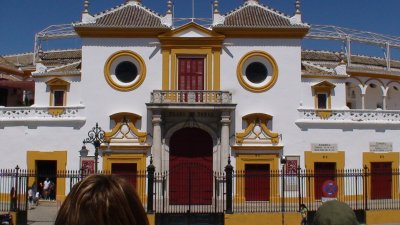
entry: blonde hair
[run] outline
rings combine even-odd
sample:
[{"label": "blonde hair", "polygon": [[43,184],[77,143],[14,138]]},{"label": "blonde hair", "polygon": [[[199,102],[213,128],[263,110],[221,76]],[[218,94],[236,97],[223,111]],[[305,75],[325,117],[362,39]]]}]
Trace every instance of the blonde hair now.
[{"label": "blonde hair", "polygon": [[133,186],[122,178],[112,175],[91,175],[75,185],[67,197],[60,209],[54,225],[141,225],[149,225],[148,219],[141,202]]}]

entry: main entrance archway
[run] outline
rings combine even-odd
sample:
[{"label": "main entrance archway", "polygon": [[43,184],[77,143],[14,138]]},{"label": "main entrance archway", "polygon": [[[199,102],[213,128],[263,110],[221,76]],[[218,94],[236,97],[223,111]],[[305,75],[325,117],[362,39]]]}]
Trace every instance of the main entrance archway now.
[{"label": "main entrance archway", "polygon": [[170,143],[169,176],[170,174],[169,185],[169,190],[170,204],[177,204],[181,205],[194,204],[212,204],[213,186],[213,162],[212,158],[213,154],[213,144],[212,137],[204,130],[197,128],[184,128],[177,131],[171,136]]}]

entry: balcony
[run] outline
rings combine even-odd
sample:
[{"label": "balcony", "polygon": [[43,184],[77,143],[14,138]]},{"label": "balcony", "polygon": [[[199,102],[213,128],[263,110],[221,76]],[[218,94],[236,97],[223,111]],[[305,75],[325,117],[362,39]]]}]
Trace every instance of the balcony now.
[{"label": "balcony", "polygon": [[154,90],[151,94],[151,101],[147,104],[148,108],[153,109],[157,108],[180,109],[234,109],[237,104],[232,104],[232,94],[227,91],[220,91],[188,90],[190,91],[182,90],[168,91]]},{"label": "balcony", "polygon": [[83,115],[84,106],[55,107],[37,107],[31,106],[33,107],[0,107],[0,123],[9,122],[33,122],[56,121],[64,121],[83,122],[87,119]]},{"label": "balcony", "polygon": [[336,110],[338,109],[330,110],[306,109],[298,109],[299,114],[299,118],[296,122],[296,124],[318,123],[323,124],[327,124],[331,123],[336,124],[380,124],[384,125],[388,124],[395,125],[400,124],[400,110],[356,110],[352,109]]}]

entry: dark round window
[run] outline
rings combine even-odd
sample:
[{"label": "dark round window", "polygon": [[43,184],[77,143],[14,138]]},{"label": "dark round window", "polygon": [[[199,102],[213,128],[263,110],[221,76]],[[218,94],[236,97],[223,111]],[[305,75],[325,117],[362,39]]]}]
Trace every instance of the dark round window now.
[{"label": "dark round window", "polygon": [[258,62],[253,62],[248,65],[246,69],[245,74],[248,80],[253,83],[257,83],[257,84],[262,82],[267,78],[268,74],[268,70],[266,66],[262,63]]},{"label": "dark round window", "polygon": [[138,71],[136,66],[134,63],[127,61],[125,61],[118,64],[115,71],[115,74],[118,80],[124,83],[129,83],[135,80],[135,79],[138,75]]}]

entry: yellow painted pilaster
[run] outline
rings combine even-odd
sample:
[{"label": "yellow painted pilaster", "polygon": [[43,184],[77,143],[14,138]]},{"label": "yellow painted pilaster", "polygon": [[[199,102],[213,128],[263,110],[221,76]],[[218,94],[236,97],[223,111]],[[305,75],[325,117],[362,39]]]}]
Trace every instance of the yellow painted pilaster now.
[{"label": "yellow painted pilaster", "polygon": [[220,53],[221,49],[218,48],[213,50],[213,70],[214,68],[213,76],[214,74],[213,89],[215,91],[220,90]]},{"label": "yellow painted pilaster", "polygon": [[162,82],[162,90],[169,90],[170,87],[169,87],[170,67],[170,50],[166,49],[163,49],[162,52],[162,58],[163,62],[162,69],[163,67]]}]

